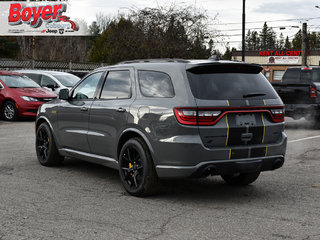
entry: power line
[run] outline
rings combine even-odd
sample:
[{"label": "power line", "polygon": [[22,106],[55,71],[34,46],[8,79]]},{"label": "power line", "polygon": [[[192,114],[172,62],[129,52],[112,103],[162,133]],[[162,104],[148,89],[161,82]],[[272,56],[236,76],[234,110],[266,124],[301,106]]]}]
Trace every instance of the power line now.
[{"label": "power line", "polygon": [[[303,18],[287,19],[272,20],[268,21],[257,21],[245,22],[248,23],[262,23],[266,22],[266,23],[270,22],[274,22],[291,21],[309,21],[315,19],[320,19],[320,17],[315,17],[311,18]],[[243,24],[240,22],[235,22],[231,23],[212,23],[208,25],[228,25],[239,24]]]},{"label": "power line", "polygon": [[[270,28],[283,28],[281,27],[288,28],[300,28],[299,26],[295,26],[289,25],[287,26],[269,26],[271,27],[267,26]],[[254,28],[246,28],[246,32],[248,30],[259,30],[264,28],[262,27],[256,27]],[[232,29],[218,30],[217,28],[217,31],[239,31],[243,29]],[[308,25],[308,27],[316,26],[320,26],[320,25]]]}]

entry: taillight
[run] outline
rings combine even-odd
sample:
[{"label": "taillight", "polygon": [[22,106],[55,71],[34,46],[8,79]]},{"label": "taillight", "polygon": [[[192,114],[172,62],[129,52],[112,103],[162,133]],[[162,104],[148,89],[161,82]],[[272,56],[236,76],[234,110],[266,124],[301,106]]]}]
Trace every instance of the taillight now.
[{"label": "taillight", "polygon": [[220,115],[221,111],[217,111],[203,110],[205,111],[199,110],[198,113],[198,125],[212,125],[213,123],[217,118]]},{"label": "taillight", "polygon": [[175,115],[179,123],[187,125],[197,125],[197,110],[195,109],[183,109],[175,108],[174,111],[175,111]]},{"label": "taillight", "polygon": [[276,109],[271,109],[271,112],[273,116],[273,121],[276,122],[283,122],[284,120],[285,112],[284,108],[274,108]]},{"label": "taillight", "polygon": [[311,86],[310,89],[310,98],[316,98],[317,96],[317,89],[315,87]]},{"label": "taillight", "polygon": [[190,125],[213,125],[218,116],[220,115],[221,111],[209,110],[199,110],[196,108],[189,108],[185,109],[181,108],[175,108],[175,115],[178,121],[183,124]]},{"label": "taillight", "polygon": [[225,108],[221,107],[218,107],[214,109],[196,108],[188,107],[174,108],[174,112],[178,122],[185,125],[191,125],[204,126],[213,125],[217,123],[223,117],[228,114],[243,114],[250,113],[248,114],[257,113],[265,113],[269,114],[274,122],[283,122],[284,120],[285,112],[284,107],[276,106],[278,107],[272,106],[268,107],[267,105],[263,107],[229,107]]}]

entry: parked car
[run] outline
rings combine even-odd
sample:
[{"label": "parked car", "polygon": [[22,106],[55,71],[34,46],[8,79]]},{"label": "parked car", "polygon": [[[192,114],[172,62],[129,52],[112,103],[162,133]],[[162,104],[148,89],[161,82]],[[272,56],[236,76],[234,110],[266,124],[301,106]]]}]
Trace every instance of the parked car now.
[{"label": "parked car", "polygon": [[45,166],[59,165],[65,156],[74,157],[111,167],[119,170],[121,180],[126,191],[135,196],[145,196],[155,192],[161,178],[174,178],[201,177],[210,175],[220,175],[228,184],[245,185],[254,182],[261,172],[280,168],[284,162],[287,138],[284,132],[284,105],[274,89],[261,73],[262,67],[258,65],[226,61],[194,60],[137,60],[97,69],[89,74],[70,91],[66,89],[60,90],[59,99],[41,106],[36,121],[36,150],[39,162]]},{"label": "parked car", "polygon": [[5,71],[0,71],[0,106],[2,118],[9,121],[15,120],[19,117],[35,117],[38,109],[40,105],[44,103],[53,100],[58,96],[49,90],[41,88],[40,86],[29,78],[20,73]]},{"label": "parked car", "polygon": [[307,119],[316,121],[316,122],[320,121],[320,67],[292,67],[287,69],[280,83],[272,83],[275,89],[285,104],[285,115],[295,119],[299,119],[303,117]]},{"label": "parked car", "polygon": [[64,72],[53,71],[35,70],[19,70],[15,71],[18,72],[22,73],[30,78],[40,85],[41,87],[45,87],[50,89],[56,93],[57,94],[58,94],[60,90],[66,88],[71,89],[80,79],[80,78],[72,74]]}]

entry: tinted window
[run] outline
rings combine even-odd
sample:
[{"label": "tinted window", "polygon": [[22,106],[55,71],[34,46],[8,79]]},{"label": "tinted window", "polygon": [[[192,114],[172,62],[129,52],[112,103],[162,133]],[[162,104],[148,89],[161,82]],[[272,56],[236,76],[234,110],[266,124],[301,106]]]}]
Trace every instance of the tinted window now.
[{"label": "tinted window", "polygon": [[284,83],[299,83],[300,81],[300,74],[301,70],[298,68],[294,69],[287,69],[287,70],[284,75],[282,80],[283,80]]},{"label": "tinted window", "polygon": [[312,80],[314,82],[320,82],[320,69],[313,69]]},{"label": "tinted window", "polygon": [[100,79],[103,72],[98,72],[93,74],[92,74],[82,81],[74,90],[72,96],[73,99],[92,99],[94,96],[98,84]]},{"label": "tinted window", "polygon": [[217,100],[236,99],[243,99],[245,95],[259,93],[266,95],[252,97],[250,98],[259,99],[264,99],[277,98],[277,95],[273,88],[267,79],[263,75],[262,73],[203,73],[205,74],[198,73],[194,73],[188,72],[188,77],[190,84],[191,89],[194,96],[199,99]]},{"label": "tinted window", "polygon": [[27,76],[33,80],[40,85],[41,77],[41,75],[39,74],[23,73],[21,73]]},{"label": "tinted window", "polygon": [[139,83],[141,92],[144,96],[149,97],[155,97],[166,98],[173,97],[174,95],[174,91],[172,82],[170,76],[165,73],[153,71],[138,71]]},{"label": "tinted window", "polygon": [[312,70],[301,70],[301,82],[304,83],[310,83],[312,79]]},{"label": "tinted window", "polygon": [[122,71],[110,71],[108,74],[102,90],[100,98],[105,99],[121,99],[130,98],[131,96],[131,84],[130,71],[126,70]]},{"label": "tinted window", "polygon": [[41,84],[40,84],[42,87],[50,85],[53,85],[54,87],[58,87],[57,83],[52,79],[49,77],[45,75],[42,75],[41,82]]}]

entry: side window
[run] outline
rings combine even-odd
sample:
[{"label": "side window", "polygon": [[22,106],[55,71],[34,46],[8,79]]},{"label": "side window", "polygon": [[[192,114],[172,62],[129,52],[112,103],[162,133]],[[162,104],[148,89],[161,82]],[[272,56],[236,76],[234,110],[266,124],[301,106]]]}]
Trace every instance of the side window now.
[{"label": "side window", "polygon": [[284,83],[300,83],[300,75],[301,69],[297,68],[295,69],[287,69],[287,70],[284,75],[282,80],[283,80]]},{"label": "side window", "polygon": [[312,80],[312,70],[302,70],[301,73],[301,82],[306,83],[310,83]]},{"label": "side window", "polygon": [[23,74],[27,76],[33,80],[40,85],[41,77],[41,76],[42,75],[38,74],[24,73]]},{"label": "side window", "polygon": [[117,71],[109,71],[100,96],[101,99],[127,99],[131,97],[131,84],[130,71],[128,70],[119,70]]},{"label": "side window", "polygon": [[72,99],[93,99],[98,84],[103,72],[98,72],[92,74],[82,81],[74,90],[72,94]]},{"label": "side window", "polygon": [[138,71],[138,76],[139,80],[140,90],[143,95],[147,97],[151,97],[168,98],[174,97],[174,91],[172,82],[170,76],[167,74],[162,72],[152,71],[144,71],[140,70],[142,71]]},{"label": "side window", "polygon": [[320,82],[320,69],[315,68],[313,69],[312,80],[314,82]]},{"label": "side window", "polygon": [[43,87],[45,87],[49,85],[52,85],[56,88],[57,87],[59,87],[55,81],[49,77],[45,75],[42,75],[41,80],[40,86]]}]

